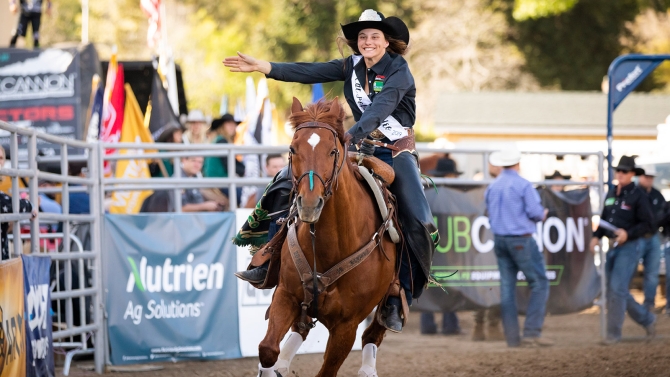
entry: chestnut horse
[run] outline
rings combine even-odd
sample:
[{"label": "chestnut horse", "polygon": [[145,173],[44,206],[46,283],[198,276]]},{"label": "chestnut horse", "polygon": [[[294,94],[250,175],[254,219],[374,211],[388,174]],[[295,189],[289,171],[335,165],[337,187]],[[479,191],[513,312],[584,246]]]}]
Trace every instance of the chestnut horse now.
[{"label": "chestnut horse", "polygon": [[[376,234],[383,227],[380,212],[371,195],[370,188],[357,178],[357,166],[348,160],[343,124],[344,112],[336,98],[331,101],[321,101],[304,109],[298,100],[294,98],[290,120],[295,131],[290,148],[290,167],[293,176],[294,204],[299,218],[294,220],[295,234],[310,270],[315,265],[318,274],[322,274],[374,240],[372,252],[366,259],[316,295],[305,317],[301,304],[306,297],[298,270],[288,247],[292,236],[282,245],[279,281],[269,311],[268,333],[259,345],[260,376],[288,376],[291,360],[308,334],[310,326],[304,326],[313,316],[329,330],[329,336],[322,366],[317,377],[335,376],[353,347],[358,326],[384,297],[393,279],[396,261],[395,244],[383,233]],[[386,329],[374,319],[362,336],[363,364],[358,376],[376,376],[376,349],[381,343]],[[292,332],[280,353],[280,342],[292,327]],[[315,231],[313,238],[310,232],[310,225]]]}]

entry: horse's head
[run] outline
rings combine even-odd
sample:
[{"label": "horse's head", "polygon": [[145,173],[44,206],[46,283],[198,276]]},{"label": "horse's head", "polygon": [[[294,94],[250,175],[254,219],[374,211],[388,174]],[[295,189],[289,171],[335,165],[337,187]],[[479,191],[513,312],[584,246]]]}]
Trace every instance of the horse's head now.
[{"label": "horse's head", "polygon": [[318,221],[325,203],[332,193],[333,186],[345,161],[346,153],[344,146],[346,142],[343,126],[344,112],[339,103],[337,98],[331,101],[322,100],[303,109],[302,104],[294,97],[291,115],[289,119],[295,131],[290,148],[290,163],[299,219],[307,223],[314,223]]}]

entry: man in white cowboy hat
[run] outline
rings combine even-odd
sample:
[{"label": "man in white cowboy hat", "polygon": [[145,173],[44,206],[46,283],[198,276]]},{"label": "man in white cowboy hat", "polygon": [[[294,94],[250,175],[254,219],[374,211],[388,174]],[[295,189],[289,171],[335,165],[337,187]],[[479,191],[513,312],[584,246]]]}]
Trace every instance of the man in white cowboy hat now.
[{"label": "man in white cowboy hat", "polygon": [[642,250],[641,258],[643,262],[644,270],[644,280],[643,284],[644,300],[644,306],[649,310],[654,310],[656,292],[659,281],[659,274],[661,251],[660,246],[659,221],[665,216],[667,204],[664,197],[659,190],[653,187],[655,177],[657,173],[654,165],[649,165],[637,169],[638,179],[638,187],[647,194],[654,216],[654,223],[651,231],[643,235],[640,240],[640,247]]},{"label": "man in white cowboy hat", "polygon": [[[522,155],[518,150],[510,149],[490,154],[490,165],[503,167],[501,173],[486,190],[485,197],[491,228],[494,235],[494,248],[500,273],[501,313],[505,337],[509,347],[517,347],[522,345],[537,346],[551,346],[553,342],[541,336],[549,290],[549,284],[546,276],[544,259],[533,236],[536,229],[536,223],[545,219],[547,211],[541,204],[539,195],[531,183],[519,175],[519,163]],[[521,270],[524,274],[531,290],[522,338],[521,338],[517,314],[516,295],[517,275]]]},{"label": "man in white cowboy hat", "polygon": [[207,142],[206,133],[207,124],[208,122],[202,111],[197,109],[195,109],[190,111],[186,119],[185,124],[187,130],[185,134],[184,132],[183,139],[185,144],[199,144]]}]

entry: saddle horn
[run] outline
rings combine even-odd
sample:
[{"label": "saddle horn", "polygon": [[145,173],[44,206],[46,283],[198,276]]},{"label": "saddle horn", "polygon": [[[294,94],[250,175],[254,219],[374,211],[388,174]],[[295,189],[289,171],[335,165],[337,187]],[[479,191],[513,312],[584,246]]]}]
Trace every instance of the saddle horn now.
[{"label": "saddle horn", "polygon": [[295,97],[293,97],[293,102],[291,108],[291,114],[292,114],[304,111],[304,109],[300,101]]}]

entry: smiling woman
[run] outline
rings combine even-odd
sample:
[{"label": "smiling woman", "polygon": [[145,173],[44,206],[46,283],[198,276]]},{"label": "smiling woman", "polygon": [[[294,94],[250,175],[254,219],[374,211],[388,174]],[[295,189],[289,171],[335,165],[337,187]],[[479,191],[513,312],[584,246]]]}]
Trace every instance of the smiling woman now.
[{"label": "smiling woman", "polygon": [[[387,17],[371,8],[362,13],[358,20],[341,26],[344,37],[337,38],[351,48],[353,54],[345,57],[340,47],[343,58],[319,63],[272,63],[240,53],[224,60],[224,65],[234,72],[260,72],[275,80],[308,84],[344,81],[344,96],[357,123],[348,130],[346,140],[352,140],[362,150],[372,150],[372,154],[392,167],[396,178],[389,188],[397,200],[398,216],[401,223],[405,239],[403,247],[398,281],[392,285],[397,288],[383,307],[382,324],[391,331],[400,332],[405,321],[403,310],[416,298],[420,296],[429,279],[433,253],[439,237],[423,191],[414,143],[413,127],[416,119],[416,86],[405,57],[410,39],[409,30],[403,21],[396,17]],[[269,211],[277,206],[267,194],[261,199],[252,215],[234,240],[240,246],[261,246],[273,236],[272,231],[278,229],[275,222],[286,215],[290,204],[285,195],[281,211]],[[236,273],[239,278],[265,288],[272,288],[265,285],[270,263],[261,257],[251,261],[254,268]],[[291,174],[284,170],[279,172],[266,192],[291,180]],[[368,343],[364,349],[364,363],[372,369],[360,371],[366,376],[374,375],[374,363],[366,363],[366,355],[376,353]],[[273,376],[271,366],[263,364],[260,376]],[[306,142],[315,149],[319,140],[311,138]],[[270,244],[282,244],[283,240],[273,240]],[[265,249],[258,256],[271,254]]]}]

